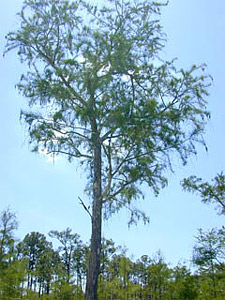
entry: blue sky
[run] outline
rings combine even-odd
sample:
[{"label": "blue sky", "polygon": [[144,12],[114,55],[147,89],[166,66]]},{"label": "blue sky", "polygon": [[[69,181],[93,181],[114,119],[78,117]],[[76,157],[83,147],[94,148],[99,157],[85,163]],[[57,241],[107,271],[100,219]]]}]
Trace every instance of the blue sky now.
[{"label": "blue sky", "polygon": [[[207,127],[205,138],[209,149],[207,154],[201,146],[197,157],[191,157],[188,165],[184,167],[175,161],[174,174],[169,174],[169,186],[162,191],[159,197],[155,198],[148,189],[144,190],[146,200],[140,201],[140,205],[150,217],[150,224],[146,226],[140,224],[136,227],[127,228],[127,216],[125,210],[104,223],[103,235],[107,238],[111,238],[118,244],[126,246],[129,250],[127,254],[133,254],[136,259],[144,254],[152,255],[160,248],[167,261],[176,264],[181,261],[190,259],[195,236],[198,228],[208,229],[224,225],[224,217],[217,215],[213,207],[202,204],[196,195],[183,192],[180,186],[180,181],[185,177],[194,174],[208,180],[224,169],[225,157],[224,153],[225,109],[225,2],[221,0],[170,0],[169,4],[162,12],[162,24],[169,40],[163,54],[169,59],[177,57],[177,62],[180,67],[188,68],[193,64],[207,63],[207,70],[214,78],[213,84],[210,89],[209,106],[212,116]],[[20,110],[23,106],[25,101],[14,88],[24,68],[19,62],[15,52],[11,52],[4,58],[0,55],[0,84],[1,98],[0,121],[0,207],[1,211],[9,206],[17,215],[19,222],[19,228],[16,235],[21,240],[27,232],[38,231],[46,234],[51,230],[62,230],[68,227],[80,235],[83,241],[88,241],[90,234],[90,219],[79,203],[78,196],[82,197],[86,174],[81,174],[75,164],[70,164],[64,159],[60,159],[53,164],[43,156],[31,153],[27,142],[26,131],[19,121]],[[16,27],[15,13],[19,11],[22,4],[22,0],[8,0],[2,2],[0,14],[0,51],[3,52],[6,33]]]}]

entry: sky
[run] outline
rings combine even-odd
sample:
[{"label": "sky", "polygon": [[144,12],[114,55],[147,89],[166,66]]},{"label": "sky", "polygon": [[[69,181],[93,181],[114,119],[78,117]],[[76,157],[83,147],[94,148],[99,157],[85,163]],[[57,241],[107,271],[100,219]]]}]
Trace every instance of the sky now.
[{"label": "sky", "polygon": [[[198,196],[183,191],[180,185],[182,179],[191,175],[196,175],[208,181],[224,169],[225,159],[224,151],[225,143],[224,137],[225,125],[225,0],[170,0],[169,5],[162,10],[161,23],[167,36],[168,41],[163,53],[168,59],[178,57],[177,65],[187,69],[193,64],[207,63],[207,72],[213,76],[213,82],[208,99],[211,118],[207,126],[205,138],[209,150],[207,153],[202,147],[198,147],[198,155],[189,159],[188,165],[184,167],[178,162],[174,161],[174,174],[168,173],[168,185],[156,199],[148,188],[144,189],[145,199],[138,204],[150,216],[150,223],[146,225],[141,224],[128,228],[127,224],[128,218],[125,210],[103,223],[103,236],[128,249],[127,254],[137,259],[143,255],[153,256],[160,248],[166,261],[172,265],[182,262],[189,264],[198,228],[206,230],[224,225],[224,216],[218,216],[213,206],[202,204]],[[0,18],[0,89],[1,93],[0,122],[0,212],[9,207],[16,213],[19,223],[19,227],[15,234],[18,239],[23,239],[26,234],[34,231],[38,231],[47,235],[50,230],[63,230],[68,227],[80,235],[81,239],[85,242],[89,241],[91,229],[90,218],[79,203],[78,197],[85,197],[83,193],[86,174],[80,172],[75,163],[71,164],[63,158],[53,162],[44,156],[32,153],[29,148],[26,130],[19,121],[20,111],[24,107],[25,100],[17,92],[15,87],[25,67],[19,63],[16,53],[12,51],[3,58],[5,35],[10,31],[16,28],[16,14],[22,6],[22,0],[8,0],[1,3]]]}]

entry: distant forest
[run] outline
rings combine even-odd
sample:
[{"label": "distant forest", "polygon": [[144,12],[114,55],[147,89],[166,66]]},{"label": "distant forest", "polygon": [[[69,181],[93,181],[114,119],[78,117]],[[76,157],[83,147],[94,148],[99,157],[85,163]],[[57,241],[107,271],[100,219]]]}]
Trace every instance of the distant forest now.
[{"label": "distant forest", "polygon": [[[103,300],[119,299],[123,300],[134,299],[180,300],[209,299],[225,299],[225,227],[221,229],[213,229],[206,232],[199,230],[191,259],[194,267],[192,270],[184,264],[179,264],[175,267],[171,268],[160,251],[152,257],[144,255],[135,261],[127,256],[127,249],[117,245],[111,240],[103,239],[101,253],[101,271],[99,276],[98,297]],[[89,245],[83,243],[79,235],[68,228],[63,231],[51,230],[48,237],[55,239],[58,248],[54,249],[53,245],[44,234],[37,232],[28,233],[21,242],[16,239],[15,234],[18,224],[16,216],[11,210],[7,209],[1,213],[0,222],[0,299],[47,299],[70,300],[84,299],[84,290],[88,265]]]}]

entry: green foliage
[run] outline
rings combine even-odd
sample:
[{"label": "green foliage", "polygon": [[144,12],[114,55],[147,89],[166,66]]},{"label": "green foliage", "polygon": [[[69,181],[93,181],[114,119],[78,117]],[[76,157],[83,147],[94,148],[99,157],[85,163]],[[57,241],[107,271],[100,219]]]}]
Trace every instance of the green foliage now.
[{"label": "green foliage", "polygon": [[202,178],[198,178],[197,176],[190,176],[190,177],[183,180],[182,185],[185,190],[193,192],[197,192],[200,196],[203,203],[213,203],[215,204],[219,214],[225,214],[225,175],[221,172],[221,173],[216,175],[212,180],[212,184],[203,181]]},{"label": "green foliage", "polygon": [[[78,298],[75,298],[76,292],[77,291],[76,286],[73,285],[68,283],[69,282],[57,282],[54,286],[54,290],[55,298],[52,299],[58,299],[60,296],[60,299],[65,300],[74,300]],[[80,291],[78,295],[80,294],[81,296],[82,297],[82,292]],[[84,299],[83,298],[79,298],[82,299]]]},{"label": "green foliage", "polygon": [[172,272],[172,280],[169,286],[169,294],[172,300],[173,299],[188,300],[197,299],[198,293],[198,289],[196,277],[192,275],[190,270],[188,270],[186,266],[179,265],[173,269]]},{"label": "green foliage", "polygon": [[9,209],[2,211],[0,217],[0,295],[1,299],[5,299],[6,300],[18,297],[22,294],[22,289],[21,284],[25,281],[25,271],[26,271],[25,267],[26,261],[22,260],[19,261],[14,258],[16,258],[15,251],[14,253],[16,241],[14,237],[14,232],[17,228],[18,224],[15,214]]},{"label": "green foliage", "polygon": [[15,214],[10,211],[10,209],[8,209],[1,212],[0,219],[0,267],[4,267],[4,265],[8,263],[12,257],[13,253],[14,243],[14,235],[13,237],[14,232],[17,228],[18,225],[17,220]]},{"label": "green foliage", "polygon": [[63,268],[65,272],[65,280],[68,284],[69,283],[72,277],[72,272],[73,274],[75,269],[79,274],[76,275],[79,277],[80,281],[82,280],[82,270],[84,273],[84,266],[85,252],[85,248],[80,239],[80,237],[77,233],[73,234],[71,229],[68,228],[64,231],[60,231],[62,232],[52,230],[49,234],[50,237],[55,238],[61,243],[61,246],[59,246],[57,251],[60,255]]},{"label": "green foliage", "polygon": [[[19,91],[28,101],[28,110],[21,111],[21,117],[27,126],[32,150],[55,155],[65,154],[71,162],[75,157],[86,167],[88,177],[86,190],[92,201],[92,232],[89,270],[88,274],[86,299],[97,298],[97,281],[100,268],[101,225],[102,215],[106,218],[125,207],[131,214],[129,224],[135,223],[140,219],[148,223],[148,217],[133,204],[134,200],[143,197],[141,185],[146,183],[156,196],[167,183],[167,168],[172,169],[172,160],[178,157],[185,165],[190,154],[196,154],[196,143],[204,143],[203,136],[205,125],[209,116],[206,99],[211,78],[204,73],[205,66],[191,66],[189,70],[177,69],[174,60],[166,61],[160,56],[166,41],[158,19],[162,4],[150,0],[146,1],[109,0],[99,5],[93,5],[83,0],[24,0],[24,4],[19,15],[20,27],[7,35],[6,52],[16,48],[21,62],[27,65],[27,71],[22,75],[17,87]],[[70,262],[66,267],[68,284],[70,280]],[[65,252],[64,261],[69,257]]]},{"label": "green foliage", "polygon": [[[206,233],[201,228],[197,237],[197,242],[194,248],[193,257],[193,262],[198,268],[201,275],[198,282],[200,293],[197,299],[224,299],[225,297],[224,289],[220,287],[224,286],[224,279],[225,247],[225,231],[223,226],[222,229],[213,229],[207,232]],[[199,194],[203,203],[211,203],[215,204],[219,214],[224,215],[225,213],[225,175],[221,172],[212,179],[212,183],[206,182],[196,176],[191,176],[183,180],[182,185],[184,189],[190,192],[197,193]]]},{"label": "green foliage", "polygon": [[213,229],[207,232],[205,232],[201,229],[200,228],[199,233],[196,239],[197,243],[194,249],[194,254],[193,259],[194,263],[200,267],[202,271],[207,270],[208,270],[214,266],[218,265],[218,266],[223,264],[225,260],[225,232],[224,228],[223,228],[219,230]]},{"label": "green foliage", "polygon": [[[225,296],[225,237],[224,228],[220,229],[213,229],[207,232],[200,230],[196,240],[196,244],[193,250],[193,261],[199,270],[194,274],[184,265],[180,264],[172,268],[168,265],[160,251],[153,257],[145,255],[135,261],[127,256],[127,249],[116,246],[112,240],[103,239],[101,253],[101,272],[99,277],[98,298],[103,300],[118,299],[124,300],[133,299],[178,300],[222,300]],[[8,240],[4,239],[3,243],[4,255],[1,265],[0,280],[0,298],[5,300],[14,299],[21,299],[66,300],[84,300],[84,287],[89,247],[83,243],[78,235],[73,233],[69,228],[63,231],[52,230],[50,234],[53,238],[57,238],[61,245],[56,252],[43,234],[36,232],[32,232],[26,235],[22,242],[17,242],[13,236],[18,223],[15,214],[8,210],[1,213],[2,219],[1,224],[9,224],[0,228],[6,228],[11,241],[16,246],[7,249]],[[70,271],[69,282],[66,274],[66,266],[70,263]]]},{"label": "green foliage", "polygon": [[201,228],[197,237],[197,242],[194,248],[193,257],[193,263],[198,267],[201,274],[203,274],[200,281],[202,288],[202,294],[204,289],[204,295],[209,295],[204,299],[211,299],[211,297],[218,299],[222,299],[220,295],[225,295],[223,290],[220,290],[221,284],[225,283],[224,282],[224,277],[225,249],[225,232],[224,228],[217,230],[213,229],[205,233]]},{"label": "green foliage", "polygon": [[140,184],[146,182],[157,196],[160,189],[166,185],[165,170],[172,167],[172,158],[179,156],[185,165],[190,153],[196,153],[195,143],[204,143],[202,135],[209,114],[206,108],[207,89],[210,83],[209,77],[204,74],[204,66],[193,65],[189,70],[177,69],[174,61],[164,61],[160,58],[160,52],[164,47],[166,40],[158,19],[162,4],[151,1],[107,1],[101,5],[92,5],[85,1],[25,0],[23,8],[19,15],[21,25],[19,29],[8,34],[6,52],[16,48],[21,61],[27,64],[28,72],[22,75],[17,88],[28,101],[30,111],[23,110],[21,116],[27,125],[31,144],[35,152],[43,149],[55,155],[64,154],[71,160],[78,157],[81,163],[88,167],[90,181],[87,184],[87,190],[92,196],[92,170],[94,162],[94,152],[96,141],[100,142],[101,152],[102,198],[106,218],[124,207],[130,207],[132,223],[141,218],[148,221],[144,213],[135,208],[131,201],[142,196]]}]

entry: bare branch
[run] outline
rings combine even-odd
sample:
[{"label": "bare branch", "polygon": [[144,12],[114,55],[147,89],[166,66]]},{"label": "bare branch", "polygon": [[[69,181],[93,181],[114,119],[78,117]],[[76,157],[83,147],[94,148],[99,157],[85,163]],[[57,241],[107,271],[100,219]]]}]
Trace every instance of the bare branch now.
[{"label": "bare branch", "polygon": [[86,206],[82,199],[78,196],[78,198],[80,201],[80,203],[88,214],[91,218],[92,220],[92,216],[89,210],[89,207]]},{"label": "bare branch", "polygon": [[47,152],[47,154],[53,154],[57,153],[60,154],[64,154],[68,156],[71,156],[76,158],[85,157],[83,158],[93,159],[91,158],[93,157],[86,154],[82,154],[78,149],[74,150],[78,153],[76,154],[72,154],[72,153],[60,150],[52,150]]}]

